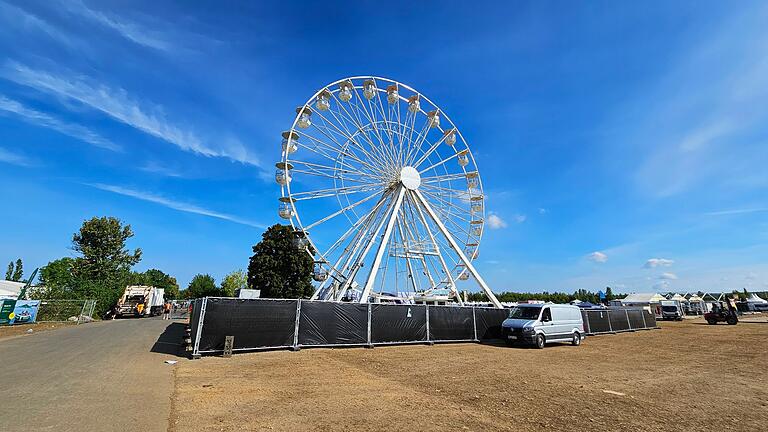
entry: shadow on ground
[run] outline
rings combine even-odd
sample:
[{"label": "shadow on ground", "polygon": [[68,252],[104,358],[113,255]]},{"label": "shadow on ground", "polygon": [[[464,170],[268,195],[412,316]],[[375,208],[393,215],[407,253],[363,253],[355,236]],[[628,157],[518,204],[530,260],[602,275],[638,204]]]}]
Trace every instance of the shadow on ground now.
[{"label": "shadow on ground", "polygon": [[164,331],[158,338],[150,350],[152,352],[172,355],[180,357],[187,357],[186,353],[184,349],[184,339],[186,323],[174,322],[168,325]]}]

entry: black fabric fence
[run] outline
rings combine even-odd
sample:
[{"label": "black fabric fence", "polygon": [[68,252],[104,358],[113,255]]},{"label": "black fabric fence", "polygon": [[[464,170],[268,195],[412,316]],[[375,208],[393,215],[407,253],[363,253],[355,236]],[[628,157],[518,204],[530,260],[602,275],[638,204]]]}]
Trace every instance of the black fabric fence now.
[{"label": "black fabric fence", "polygon": [[[510,312],[506,309],[479,307],[339,303],[321,301],[219,298],[195,299],[190,322],[194,356],[223,351],[226,336],[234,336],[233,351],[331,346],[367,346],[391,344],[446,342],[476,342],[502,338],[501,325]],[[655,316],[641,309],[618,309],[583,310],[585,334],[597,334],[655,327]]]},{"label": "black fabric fence", "polygon": [[612,333],[654,328],[656,327],[656,319],[653,313],[643,308],[609,308],[607,309],[586,309],[582,310],[582,314],[586,334],[593,334]]}]

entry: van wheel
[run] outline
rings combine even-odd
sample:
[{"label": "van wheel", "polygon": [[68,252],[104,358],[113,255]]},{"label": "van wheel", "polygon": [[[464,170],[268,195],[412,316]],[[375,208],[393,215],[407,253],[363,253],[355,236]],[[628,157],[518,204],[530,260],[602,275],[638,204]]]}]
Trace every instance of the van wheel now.
[{"label": "van wheel", "polygon": [[543,349],[545,346],[545,339],[543,335],[541,334],[540,334],[536,336],[535,340],[535,344],[536,348],[541,349]]},{"label": "van wheel", "polygon": [[579,333],[578,332],[574,332],[571,344],[574,346],[579,346],[581,342],[581,337]]}]

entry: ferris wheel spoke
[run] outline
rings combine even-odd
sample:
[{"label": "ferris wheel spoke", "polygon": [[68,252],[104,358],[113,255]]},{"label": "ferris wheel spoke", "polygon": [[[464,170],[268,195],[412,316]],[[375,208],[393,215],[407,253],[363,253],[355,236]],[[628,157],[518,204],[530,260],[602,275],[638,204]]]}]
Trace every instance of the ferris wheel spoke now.
[{"label": "ferris wheel spoke", "polygon": [[[419,166],[445,141],[446,135],[444,135],[432,145],[431,145],[427,152],[424,152],[422,156],[419,159],[412,163],[409,160],[407,163],[408,165],[416,167],[418,169]],[[419,155],[415,154],[414,153],[413,158]]]},{"label": "ferris wheel spoke", "polygon": [[364,185],[350,186],[338,188],[319,189],[319,190],[297,192],[292,194],[292,198],[296,201],[321,198],[332,196],[343,195],[380,190],[387,184],[382,182],[380,183],[376,183]]},{"label": "ferris wheel spoke", "polygon": [[[356,170],[349,169],[337,168],[315,163],[298,160],[293,159],[289,162],[294,165],[292,172],[304,173],[309,175],[313,175],[358,182],[366,182],[366,180],[362,180],[362,178],[368,178],[367,182],[373,181],[380,182],[384,180],[382,177],[375,177],[368,173]],[[309,171],[306,171],[296,167],[296,165],[302,165]],[[360,177],[360,179],[352,178],[349,176]]]},{"label": "ferris wheel spoke", "polygon": [[[338,117],[332,108],[327,111],[333,116],[336,121],[336,123],[328,121],[322,114],[318,114],[325,122],[333,125],[337,132],[350,142],[354,143],[366,156],[380,163],[384,163],[385,161],[375,145],[364,132],[364,126],[360,123],[356,123],[354,119],[352,119],[342,102],[335,95],[335,93],[331,93],[332,97],[336,100],[335,106],[341,107],[347,114],[345,117],[340,111]],[[368,140],[371,145],[371,152],[377,152],[376,156],[370,154],[358,141],[353,138],[353,132],[347,127],[346,122],[341,118],[345,118],[352,121],[353,124],[358,131],[361,131],[361,135]],[[344,132],[337,125],[337,124],[342,126],[345,130]]]},{"label": "ferris wheel spoke", "polygon": [[304,228],[306,230],[310,230],[319,225],[332,219],[337,216],[362,204],[380,195],[378,191],[377,192],[366,197],[356,202],[345,207],[340,210],[313,223]]},{"label": "ferris wheel spoke", "polygon": [[[359,163],[364,167],[372,174],[376,174],[379,170],[370,165],[355,154],[349,152],[342,149],[343,146],[336,141],[332,136],[327,134],[317,126],[317,129],[329,139],[333,141],[341,147],[335,147],[319,139],[308,134],[302,134],[315,143],[326,148],[326,150],[342,155]],[[298,142],[299,146],[315,151],[315,153],[322,155],[329,159],[339,163],[341,163],[339,159],[335,157],[331,154],[319,151],[319,149],[314,149]],[[351,168],[349,165],[345,165]]]}]

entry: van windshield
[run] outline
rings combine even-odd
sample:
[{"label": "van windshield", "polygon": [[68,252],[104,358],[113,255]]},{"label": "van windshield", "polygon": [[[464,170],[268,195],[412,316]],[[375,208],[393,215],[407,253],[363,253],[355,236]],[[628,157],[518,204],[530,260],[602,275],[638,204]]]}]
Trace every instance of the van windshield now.
[{"label": "van windshield", "polygon": [[662,310],[665,312],[677,312],[678,310],[677,306],[662,306]]},{"label": "van windshield", "polygon": [[542,307],[515,307],[510,310],[509,318],[518,319],[538,319]]}]

